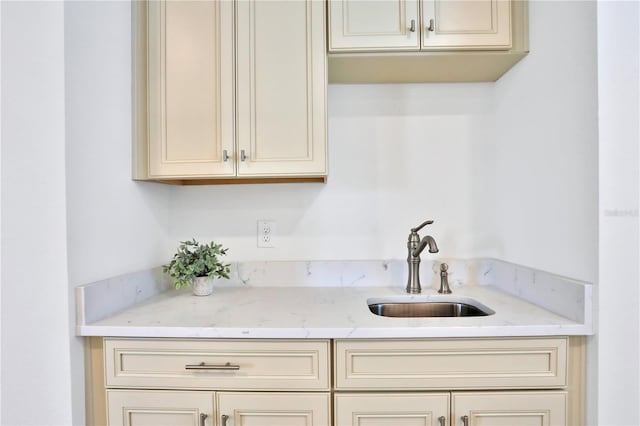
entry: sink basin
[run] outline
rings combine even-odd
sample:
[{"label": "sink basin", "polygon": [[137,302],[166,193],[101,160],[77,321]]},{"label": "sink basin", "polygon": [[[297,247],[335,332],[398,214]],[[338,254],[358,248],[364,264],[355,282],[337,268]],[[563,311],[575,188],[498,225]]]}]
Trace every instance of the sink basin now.
[{"label": "sink basin", "polygon": [[465,297],[441,296],[407,296],[409,297],[377,298],[373,298],[366,300],[371,312],[379,316],[390,317],[467,317],[488,316],[496,312],[477,301],[473,299]]}]

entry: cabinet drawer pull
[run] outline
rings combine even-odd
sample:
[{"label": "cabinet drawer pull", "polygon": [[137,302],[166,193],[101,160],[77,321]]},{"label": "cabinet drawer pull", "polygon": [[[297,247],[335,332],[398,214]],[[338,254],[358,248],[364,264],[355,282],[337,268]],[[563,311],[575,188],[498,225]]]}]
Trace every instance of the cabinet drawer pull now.
[{"label": "cabinet drawer pull", "polygon": [[461,417],[463,424],[463,426],[469,426],[469,417],[465,415]]},{"label": "cabinet drawer pull", "polygon": [[222,422],[221,426],[227,426],[227,421],[229,417],[228,415],[222,415],[221,418]]},{"label": "cabinet drawer pull", "polygon": [[245,150],[241,150],[240,156],[240,160],[243,162],[247,160],[247,156],[246,155]]},{"label": "cabinet drawer pull", "polygon": [[416,20],[412,18],[409,30],[411,32],[415,32],[416,30]]},{"label": "cabinet drawer pull", "polygon": [[446,426],[446,417],[444,416],[440,416],[438,419],[440,426]]},{"label": "cabinet drawer pull", "polygon": [[205,422],[208,416],[207,414],[201,413],[200,416],[200,426],[205,426]]},{"label": "cabinet drawer pull", "polygon": [[208,365],[202,362],[196,365],[190,364],[185,365],[185,370],[207,370],[230,371],[235,371],[240,370],[240,365],[233,365],[228,362],[223,365]]},{"label": "cabinet drawer pull", "polygon": [[223,150],[223,153],[222,158],[223,162],[227,162],[228,161],[230,157],[229,158],[228,152],[227,150]]},{"label": "cabinet drawer pull", "polygon": [[429,22],[429,26],[427,27],[426,28],[427,31],[433,32],[435,29],[435,23],[434,19],[430,19]]}]

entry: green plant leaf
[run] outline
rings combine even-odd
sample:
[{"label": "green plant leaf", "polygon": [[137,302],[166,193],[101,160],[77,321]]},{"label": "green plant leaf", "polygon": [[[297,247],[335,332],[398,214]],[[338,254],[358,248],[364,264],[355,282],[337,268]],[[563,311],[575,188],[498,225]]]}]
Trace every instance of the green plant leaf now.
[{"label": "green plant leaf", "polygon": [[201,276],[207,276],[213,278],[224,278],[229,279],[230,269],[230,265],[222,263],[218,256],[225,256],[228,250],[221,245],[213,242],[206,244],[200,244],[194,238],[186,241],[181,241],[176,252],[169,264],[163,266],[163,272],[169,274],[174,280],[174,286],[177,289],[191,285],[193,278]]}]

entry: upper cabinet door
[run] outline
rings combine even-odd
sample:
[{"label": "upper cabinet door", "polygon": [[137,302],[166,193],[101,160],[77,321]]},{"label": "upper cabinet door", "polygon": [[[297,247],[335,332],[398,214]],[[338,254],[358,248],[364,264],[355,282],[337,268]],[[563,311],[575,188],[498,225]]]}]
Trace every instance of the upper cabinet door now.
[{"label": "upper cabinet door", "polygon": [[238,176],[286,177],[291,176],[316,176],[326,174],[326,71],[324,2],[316,0],[298,1],[285,0],[279,1],[239,0],[237,4],[237,125],[240,160],[238,164]]},{"label": "upper cabinet door", "polygon": [[420,46],[420,29],[418,0],[332,0],[328,1],[330,26],[329,33],[329,50],[337,52],[343,50],[353,51],[366,50],[380,51],[389,50],[418,50]]},{"label": "upper cabinet door", "polygon": [[147,54],[148,100],[149,176],[153,178],[234,175],[235,169],[232,158],[234,150],[233,106],[233,3],[228,1],[149,1],[148,6],[148,49]]},{"label": "upper cabinet door", "polygon": [[444,50],[459,49],[508,49],[512,47],[511,34],[511,5],[509,0],[422,0],[422,49],[440,49]]}]

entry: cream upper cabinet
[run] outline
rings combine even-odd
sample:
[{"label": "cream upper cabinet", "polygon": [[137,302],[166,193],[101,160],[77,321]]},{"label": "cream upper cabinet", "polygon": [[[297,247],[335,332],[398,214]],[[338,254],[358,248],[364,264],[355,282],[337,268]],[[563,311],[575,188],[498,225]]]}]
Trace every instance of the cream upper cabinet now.
[{"label": "cream upper cabinet", "polygon": [[133,19],[133,66],[134,179],[163,181],[173,183],[214,183],[227,180],[304,178],[323,180],[326,175],[326,84],[325,7],[322,1],[261,1],[257,0],[201,1],[168,0],[132,3]]},{"label": "cream upper cabinet", "polygon": [[415,83],[438,82],[494,82],[529,53],[528,0],[328,0],[329,23],[328,83]]},{"label": "cream upper cabinet", "polygon": [[360,49],[381,51],[388,50],[416,50],[420,48],[419,26],[419,5],[418,0],[395,1],[365,0],[329,0],[329,34],[330,50],[335,51],[346,50],[351,51]]},{"label": "cream upper cabinet", "polygon": [[321,175],[326,174],[326,125],[325,120],[326,78],[324,2],[315,0],[301,1],[284,0],[280,1],[241,0],[236,2],[237,12],[237,80],[238,176],[265,176],[269,177]]},{"label": "cream upper cabinet", "polygon": [[422,48],[431,50],[440,49],[444,50],[457,49],[509,49],[511,45],[511,0],[422,0]]},{"label": "cream upper cabinet", "polygon": [[233,3],[226,1],[217,2],[203,1],[150,1],[148,5],[148,40],[147,63],[148,91],[148,177],[231,176],[235,175],[235,164],[226,157],[234,152],[233,36]]},{"label": "cream upper cabinet", "polygon": [[349,51],[383,51],[404,50],[509,49],[511,45],[511,19],[510,0],[372,0],[329,0],[330,28],[330,52]]}]

